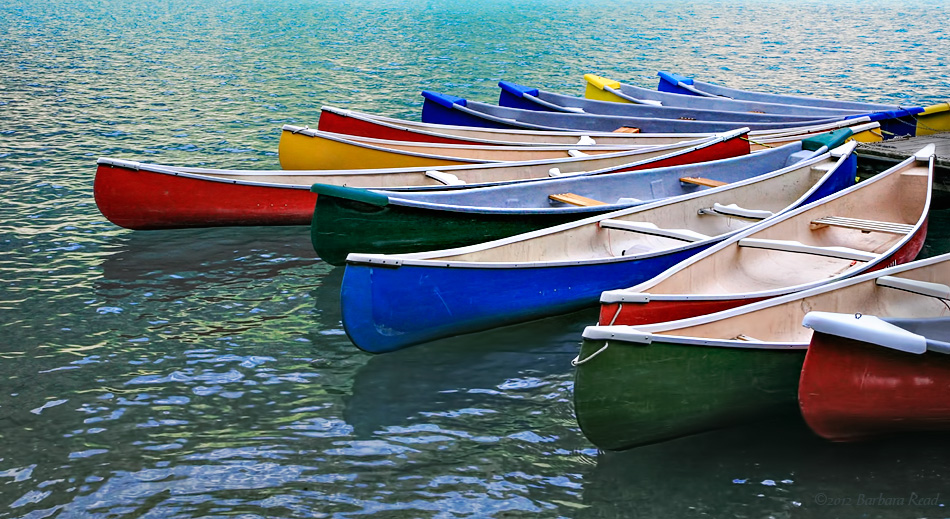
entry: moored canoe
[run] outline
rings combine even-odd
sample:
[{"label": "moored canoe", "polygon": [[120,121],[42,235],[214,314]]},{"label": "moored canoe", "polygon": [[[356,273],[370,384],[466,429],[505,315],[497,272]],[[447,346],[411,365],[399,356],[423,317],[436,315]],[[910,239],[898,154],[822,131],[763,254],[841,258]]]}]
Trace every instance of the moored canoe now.
[{"label": "moored canoe", "polygon": [[588,172],[582,176],[575,175],[515,184],[460,190],[409,193],[380,190],[371,191],[318,184],[311,189],[319,194],[311,228],[312,246],[321,258],[332,264],[343,264],[348,253],[394,254],[459,247],[515,235],[668,197],[697,192],[705,187],[740,181],[787,167],[797,161],[811,158],[821,146],[837,147],[850,137],[850,129],[842,129],[819,137],[748,155],[714,161],[661,167],[655,161],[616,168]]},{"label": "moored canoe", "polygon": [[[858,313],[809,312],[802,323],[812,329],[813,333],[801,372],[798,394],[802,415],[809,426],[816,434],[832,441],[852,441],[899,433],[950,430],[950,354],[950,317],[890,319]],[[950,301],[950,288],[944,283],[924,287],[935,297]]]},{"label": "moored canoe", "polygon": [[[283,170],[322,170],[412,167],[440,167],[450,165],[514,161],[550,160],[575,156],[604,154],[614,152],[648,148],[650,144],[602,145],[578,143],[567,145],[531,146],[507,145],[423,143],[361,137],[322,131],[301,129],[300,131],[282,131],[277,153]],[[683,138],[678,143],[686,145],[696,139]]]},{"label": "moored canoe", "polygon": [[848,113],[838,113],[831,111],[824,113],[765,113],[737,110],[729,110],[695,107],[685,107],[651,104],[618,103],[560,94],[501,80],[500,84],[499,106],[529,110],[571,113],[687,120],[702,121],[733,121],[768,123],[786,123],[791,122],[801,124],[817,121],[841,120],[858,115],[874,116],[870,112]]},{"label": "moored canoe", "polygon": [[[417,142],[427,142],[465,144],[521,145],[576,144],[592,141],[596,144],[612,145],[637,144],[667,144],[683,140],[709,137],[711,133],[630,133],[559,130],[542,130],[481,128],[425,123],[324,106],[319,119],[318,130],[358,136]],[[846,127],[851,127],[858,142],[878,142],[882,140],[880,133],[872,133],[880,124],[854,119],[818,125],[811,125],[779,130],[750,131],[749,136],[754,150],[788,143],[812,135]],[[283,130],[298,134],[307,134],[310,129],[286,124]],[[755,146],[760,142],[768,146]]]},{"label": "moored canoe", "polygon": [[697,316],[804,289],[838,279],[913,260],[925,241],[932,190],[934,146],[929,144],[911,158],[872,178],[820,201],[785,214],[709,249],[635,287],[605,292],[601,297],[600,323],[638,325]]},{"label": "moored canoe", "polygon": [[[94,185],[95,200],[102,214],[113,223],[131,229],[151,229],[241,225],[308,225],[312,219],[316,196],[309,188],[316,183],[387,189],[459,189],[495,183],[517,182],[549,177],[553,167],[566,174],[619,166],[652,158],[657,160],[676,159],[686,163],[749,154],[749,143],[743,139],[745,129],[691,142],[596,155],[549,160],[446,166],[433,173],[431,167],[303,171],[223,170],[155,165],[117,159],[99,158]],[[454,178],[459,185],[448,186],[446,178]]]},{"label": "moored canoe", "polygon": [[949,317],[950,309],[940,300],[906,287],[950,282],[950,254],[883,269],[802,291],[703,316],[642,326],[587,326],[576,365],[574,391],[575,412],[582,431],[589,440],[602,449],[619,450],[755,420],[783,412],[793,412],[798,394],[798,378],[812,331],[800,325],[806,313],[813,310],[849,313],[859,312],[890,317]]},{"label": "moored canoe", "polygon": [[589,99],[623,103],[656,104],[689,108],[700,108],[730,111],[779,114],[852,115],[878,111],[879,109],[869,107],[858,109],[807,106],[792,104],[741,100],[722,97],[710,97],[648,89],[624,83],[593,74],[584,74],[586,86],[584,96]]},{"label": "moored canoe", "polygon": [[[739,127],[747,127],[751,130],[786,130],[797,127],[838,122],[841,118],[826,118],[807,121],[781,122],[761,122],[737,120],[732,121],[714,120],[691,120],[648,117],[620,116],[580,113],[550,112],[509,108],[468,100],[455,96],[429,91],[422,91],[424,99],[422,114],[422,121],[427,123],[470,126],[488,128],[518,128],[542,130],[562,130],[613,131],[626,128],[635,131],[652,133],[705,132],[725,131]],[[863,122],[872,122],[869,116],[854,117]]]},{"label": "moored canoe", "polygon": [[[658,90],[668,92],[709,97],[723,97],[735,99],[777,103],[796,104],[811,107],[836,108],[863,110],[901,110],[910,108],[902,105],[861,102],[803,96],[787,95],[751,91],[726,87],[669,72],[659,71]],[[925,107],[910,119],[902,118],[882,120],[882,128],[886,137],[895,136],[922,136],[941,132],[950,131],[950,103],[944,102]]]},{"label": "moored canoe", "polygon": [[[814,157],[766,175],[690,194],[658,201],[494,241],[454,249],[405,254],[349,254],[340,295],[343,323],[350,340],[360,348],[377,354],[440,338],[577,310],[595,304],[602,291],[628,284],[628,280],[645,280],[756,222],[726,208],[721,212],[712,208],[734,205],[777,214],[829,194],[853,182],[855,163],[853,141],[830,152],[822,148]],[[822,178],[816,183],[812,168],[822,171]]]}]

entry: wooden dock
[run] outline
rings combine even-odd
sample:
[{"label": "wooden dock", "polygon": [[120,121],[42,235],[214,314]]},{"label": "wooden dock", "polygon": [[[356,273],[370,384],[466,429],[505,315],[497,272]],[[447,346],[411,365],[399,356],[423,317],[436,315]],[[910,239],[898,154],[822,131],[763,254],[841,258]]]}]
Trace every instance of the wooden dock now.
[{"label": "wooden dock", "polygon": [[940,133],[932,135],[896,139],[875,143],[859,143],[856,152],[858,156],[859,176],[863,177],[872,176],[904,160],[918,151],[926,145],[933,142],[936,146],[935,175],[934,188],[942,196],[950,196],[950,133]]}]

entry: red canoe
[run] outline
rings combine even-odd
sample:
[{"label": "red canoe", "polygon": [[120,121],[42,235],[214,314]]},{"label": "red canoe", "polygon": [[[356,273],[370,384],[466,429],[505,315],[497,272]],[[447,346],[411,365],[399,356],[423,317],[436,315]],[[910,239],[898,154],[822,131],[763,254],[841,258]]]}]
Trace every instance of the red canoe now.
[{"label": "red canoe", "polygon": [[[312,219],[317,195],[309,190],[316,183],[380,189],[444,189],[448,187],[427,167],[350,170],[294,171],[221,170],[153,165],[117,159],[100,158],[94,184],[94,194],[97,205],[104,216],[117,225],[132,229],[152,229],[222,226],[267,225],[309,225]],[[747,129],[740,129],[689,142],[604,154],[548,160],[448,166],[438,168],[439,172],[453,177],[463,185],[452,188],[478,187],[490,184],[526,181],[535,178],[548,178],[555,167],[563,174],[599,174],[687,164],[733,157],[748,154],[751,147],[745,137]]]},{"label": "red canoe", "polygon": [[[671,133],[663,134],[635,133],[498,129],[433,124],[393,118],[324,106],[319,117],[318,130],[354,136],[401,141],[448,144],[541,146],[558,145],[656,145],[673,143],[688,139],[696,139],[712,135],[708,133]],[[770,147],[775,147],[839,128],[850,127],[858,141],[876,142],[880,139],[871,133],[881,126],[877,123],[859,123],[847,120],[828,124],[781,130],[761,130],[748,133],[753,151]],[[282,131],[295,134],[309,132],[306,128],[286,124]]]},{"label": "red canoe", "polygon": [[[870,179],[794,211],[775,217],[676,265],[652,279],[628,289],[603,292],[599,324],[640,325],[682,319],[720,311],[805,289],[848,277],[911,261],[917,256],[925,240],[932,189],[934,145],[928,145],[915,156]],[[753,217],[755,211],[746,211],[746,216]]]},{"label": "red canoe", "polygon": [[[834,441],[850,441],[903,432],[928,431],[950,431],[950,318],[904,319],[892,320],[854,314],[812,312],[805,316],[804,324],[814,330],[804,363],[799,384],[799,403],[803,417],[812,430],[821,437]],[[950,287],[931,283],[934,296],[946,300],[950,297]]]}]

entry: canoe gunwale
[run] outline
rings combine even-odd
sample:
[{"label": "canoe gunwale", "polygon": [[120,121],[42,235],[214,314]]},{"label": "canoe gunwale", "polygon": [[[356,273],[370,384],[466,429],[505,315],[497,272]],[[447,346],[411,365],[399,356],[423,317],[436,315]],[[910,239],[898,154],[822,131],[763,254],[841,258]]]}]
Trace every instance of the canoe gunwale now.
[{"label": "canoe gunwale", "polygon": [[704,337],[658,334],[643,331],[643,327],[626,327],[622,325],[616,326],[605,326],[587,327],[582,334],[583,338],[589,340],[602,340],[608,342],[626,344],[632,347],[649,347],[655,343],[661,343],[695,347],[699,346],[708,347],[762,350],[774,351],[801,350],[806,350],[809,342],[787,342],[734,339],[713,339]]},{"label": "canoe gunwale", "polygon": [[[133,170],[139,172],[154,173],[228,184],[261,187],[272,187],[286,189],[300,189],[309,191],[311,184],[287,184],[224,178],[211,175],[205,175],[198,173],[176,169],[166,166],[143,163],[121,159],[107,158],[99,158],[96,163],[101,166],[107,166]],[[263,173],[270,173],[275,176],[286,174],[279,170],[271,172],[262,171],[258,173],[252,170],[230,170],[236,174],[250,174],[259,175]],[[229,170],[218,170],[224,172]]]}]

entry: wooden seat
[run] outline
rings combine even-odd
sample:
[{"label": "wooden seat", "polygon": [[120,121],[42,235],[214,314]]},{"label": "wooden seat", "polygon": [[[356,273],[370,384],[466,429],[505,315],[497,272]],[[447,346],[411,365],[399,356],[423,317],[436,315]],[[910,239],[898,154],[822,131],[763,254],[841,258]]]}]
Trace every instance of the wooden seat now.
[{"label": "wooden seat", "polygon": [[556,201],[578,206],[586,206],[609,205],[604,202],[593,199],[572,193],[562,193],[560,194],[553,194],[549,195],[549,198]]},{"label": "wooden seat", "polygon": [[640,133],[640,129],[638,128],[632,127],[628,127],[624,126],[617,129],[612,132],[617,133]]},{"label": "wooden seat", "polygon": [[845,247],[835,246],[830,247],[807,245],[797,241],[747,238],[738,241],[737,245],[741,247],[757,248],[797,253],[809,254],[856,261],[862,261],[867,262],[877,259],[880,255],[864,251]]},{"label": "wooden seat", "polygon": [[668,229],[660,228],[653,223],[645,222],[631,222],[622,220],[610,219],[604,219],[599,222],[599,226],[603,228],[620,230],[674,239],[689,242],[695,242],[710,238],[711,237],[688,229]]},{"label": "wooden seat", "polygon": [[681,182],[686,183],[710,187],[717,187],[722,186],[727,184],[726,182],[710,179],[702,177],[683,177],[679,179]]},{"label": "wooden seat", "polygon": [[810,228],[813,230],[830,226],[840,227],[859,230],[865,233],[876,232],[900,235],[905,235],[913,231],[915,226],[911,224],[907,224],[860,219],[834,216],[827,216],[810,221]]}]

